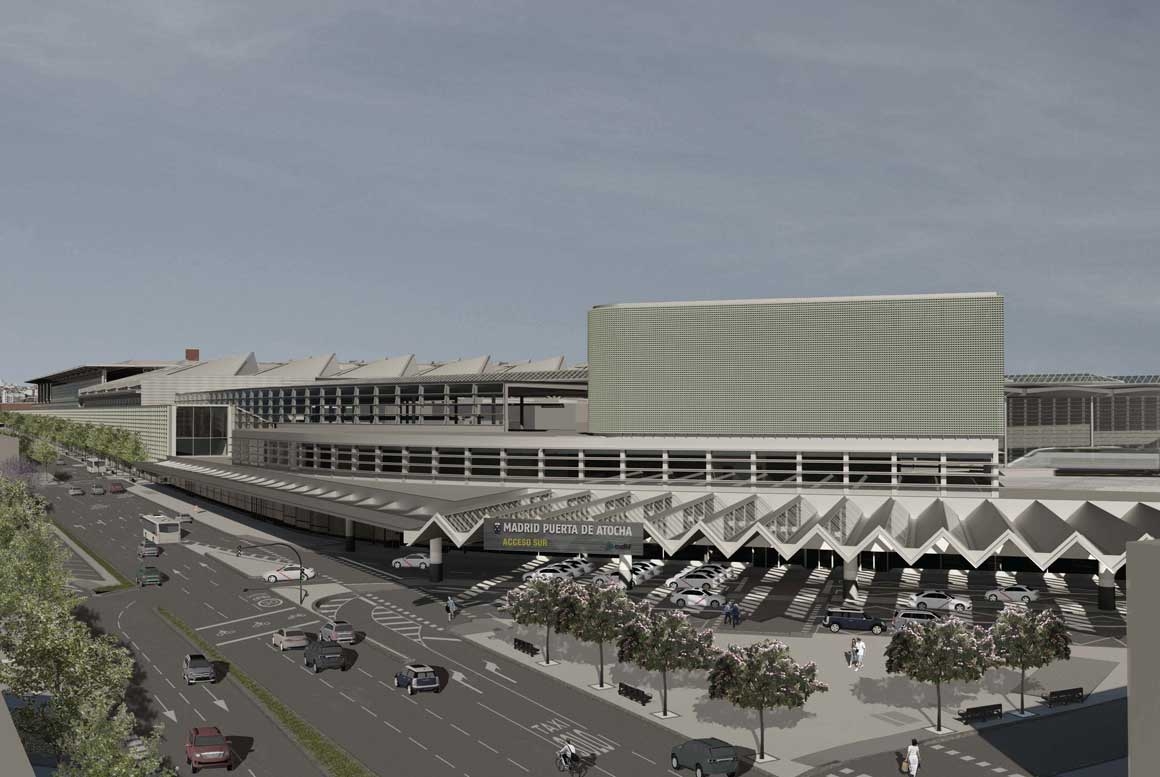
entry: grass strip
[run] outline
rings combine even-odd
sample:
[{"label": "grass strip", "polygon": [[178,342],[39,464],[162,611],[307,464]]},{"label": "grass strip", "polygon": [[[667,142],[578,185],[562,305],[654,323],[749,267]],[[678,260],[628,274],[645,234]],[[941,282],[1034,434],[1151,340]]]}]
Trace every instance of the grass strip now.
[{"label": "grass strip", "polygon": [[[376,777],[366,767],[323,733],[302,719],[276,696],[231,663],[229,675],[261,703],[290,736],[323,768],[333,777]],[[225,658],[219,653],[193,629],[178,617],[163,607],[157,607],[158,613],[200,649],[202,653],[215,660],[226,662]]]},{"label": "grass strip", "polygon": [[67,529],[54,519],[53,524],[73,542],[80,547],[93,559],[98,563],[112,576],[117,579],[119,584],[115,586],[103,586],[95,589],[95,593],[104,593],[130,587],[135,584],[120,574],[118,570],[83,542],[72,532]]}]

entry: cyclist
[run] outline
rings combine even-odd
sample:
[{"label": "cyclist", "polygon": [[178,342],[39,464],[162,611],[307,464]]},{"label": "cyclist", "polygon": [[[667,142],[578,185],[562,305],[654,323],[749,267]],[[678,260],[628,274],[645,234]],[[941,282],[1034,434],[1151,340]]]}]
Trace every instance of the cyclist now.
[{"label": "cyclist", "polygon": [[566,738],[565,743],[557,755],[560,762],[565,768],[572,768],[579,762],[579,755],[576,748],[570,738]]}]

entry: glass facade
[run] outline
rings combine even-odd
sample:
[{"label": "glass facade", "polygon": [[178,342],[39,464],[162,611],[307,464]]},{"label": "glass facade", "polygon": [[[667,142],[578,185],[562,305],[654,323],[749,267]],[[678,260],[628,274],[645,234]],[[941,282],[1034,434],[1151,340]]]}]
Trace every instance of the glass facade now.
[{"label": "glass facade", "polygon": [[1105,446],[1151,449],[1160,447],[1160,388],[1132,387],[1100,394],[1090,392],[1044,391],[1030,395],[1008,395],[1006,399],[1008,457],[1012,460],[1038,448]]},{"label": "glass facade", "polygon": [[228,439],[228,407],[194,406],[176,406],[176,418],[175,451],[177,456],[221,456],[226,454]]}]

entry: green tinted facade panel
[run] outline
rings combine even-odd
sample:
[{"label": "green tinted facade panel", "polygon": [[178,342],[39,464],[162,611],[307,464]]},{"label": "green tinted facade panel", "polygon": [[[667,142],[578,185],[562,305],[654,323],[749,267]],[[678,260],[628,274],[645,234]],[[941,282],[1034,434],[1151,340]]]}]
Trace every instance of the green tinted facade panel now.
[{"label": "green tinted facade panel", "polygon": [[1001,437],[1004,429],[1004,301],[997,293],[923,296],[618,305],[596,307],[589,311],[589,421],[592,434]]}]

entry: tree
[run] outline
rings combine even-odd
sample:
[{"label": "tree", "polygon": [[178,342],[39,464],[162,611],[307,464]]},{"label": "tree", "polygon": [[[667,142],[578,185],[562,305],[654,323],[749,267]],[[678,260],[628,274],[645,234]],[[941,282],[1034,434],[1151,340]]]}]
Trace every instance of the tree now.
[{"label": "tree", "polygon": [[1019,670],[1021,674],[1020,693],[1020,713],[1025,714],[1024,693],[1026,670],[1042,667],[1057,660],[1069,660],[1071,639],[1066,624],[1056,610],[1033,611],[1028,608],[1009,605],[1002,610],[990,630],[996,654],[1000,663],[1004,666]]},{"label": "tree", "polygon": [[123,703],[115,705],[111,713],[106,705],[99,703],[87,703],[82,707],[80,718],[62,740],[63,763],[56,773],[61,777],[91,777],[96,774],[105,777],[151,777],[159,772],[163,760],[157,751],[160,729],[155,729],[146,736],[134,736],[136,719]]},{"label": "tree", "polygon": [[635,606],[623,590],[610,583],[594,583],[578,587],[578,594],[575,608],[569,612],[569,618],[561,624],[562,630],[585,642],[595,642],[599,647],[598,686],[604,689],[604,644],[616,639],[625,625],[632,619],[636,611]]},{"label": "tree", "polygon": [[787,709],[802,707],[813,693],[827,691],[829,686],[817,680],[817,667],[813,661],[803,665],[794,662],[785,643],[773,640],[767,640],[744,647],[731,646],[717,656],[709,672],[709,696],[714,699],[726,698],[735,706],[745,709],[757,709],[759,717],[760,741],[759,757],[765,759],[765,738],[764,711],[769,708],[783,707]]},{"label": "tree", "polygon": [[981,679],[986,670],[996,664],[990,633],[981,628],[967,625],[954,617],[931,623],[911,624],[895,633],[885,652],[887,673],[903,674],[916,681],[934,683],[936,688],[937,708],[937,728],[941,731],[941,684],[947,681],[973,682]]},{"label": "tree", "polygon": [[571,621],[574,617],[571,613],[576,608],[580,593],[575,582],[556,579],[532,580],[523,588],[512,591],[508,596],[509,610],[514,620],[521,625],[541,625],[545,627],[545,663],[551,663],[550,654],[550,634],[552,630],[560,631],[560,624]]},{"label": "tree", "polygon": [[54,446],[46,440],[38,439],[33,444],[29,452],[29,457],[33,460],[42,465],[46,474],[47,474],[48,465],[56,459],[58,454]]},{"label": "tree", "polygon": [[662,678],[662,715],[667,717],[667,675],[669,671],[703,669],[710,665],[717,652],[712,643],[712,633],[710,629],[698,630],[682,612],[654,610],[650,605],[640,606],[632,619],[623,628],[618,639],[618,661],[632,663],[648,671],[660,671]]}]

